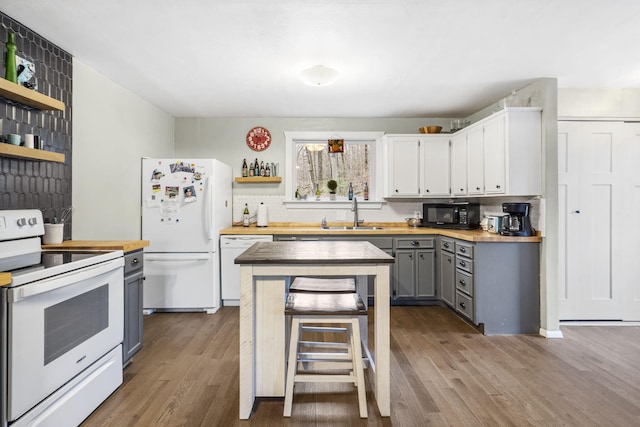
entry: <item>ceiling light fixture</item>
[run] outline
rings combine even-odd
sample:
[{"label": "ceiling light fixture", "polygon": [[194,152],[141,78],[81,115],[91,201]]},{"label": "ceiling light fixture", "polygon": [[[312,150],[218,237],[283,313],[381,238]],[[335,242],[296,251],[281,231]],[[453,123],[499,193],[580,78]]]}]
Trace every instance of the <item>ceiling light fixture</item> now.
[{"label": "ceiling light fixture", "polygon": [[302,80],[307,84],[313,86],[326,86],[331,84],[336,81],[339,76],[339,74],[337,70],[321,65],[317,65],[310,68],[303,70],[300,75]]}]

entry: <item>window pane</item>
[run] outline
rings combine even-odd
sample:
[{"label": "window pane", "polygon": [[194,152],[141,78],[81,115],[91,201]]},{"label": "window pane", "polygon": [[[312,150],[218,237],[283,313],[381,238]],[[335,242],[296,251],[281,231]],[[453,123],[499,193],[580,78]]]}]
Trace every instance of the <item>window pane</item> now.
[{"label": "window pane", "polygon": [[336,192],[338,197],[347,198],[349,182],[353,184],[354,195],[359,196],[363,195],[365,183],[370,185],[371,145],[367,143],[350,143],[345,140],[344,152],[328,154],[327,143],[296,143],[296,180],[298,192],[301,196],[314,197],[316,188],[320,188],[321,196],[326,197],[329,191],[326,184],[328,180],[333,179],[337,181],[338,185]]}]

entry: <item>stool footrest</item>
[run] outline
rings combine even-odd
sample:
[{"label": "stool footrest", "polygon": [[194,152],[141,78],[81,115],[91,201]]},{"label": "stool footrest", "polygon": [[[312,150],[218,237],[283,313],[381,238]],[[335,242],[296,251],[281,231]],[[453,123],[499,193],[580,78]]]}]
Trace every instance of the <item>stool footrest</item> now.
[{"label": "stool footrest", "polygon": [[299,341],[299,347],[318,348],[332,348],[345,349],[349,347],[349,343],[337,342],[325,342],[305,341]]},{"label": "stool footrest", "polygon": [[355,375],[347,375],[325,374],[327,375],[319,374],[308,375],[306,374],[299,374],[294,377],[294,382],[354,382],[356,379]]},{"label": "stool footrest", "polygon": [[321,333],[319,332],[332,333],[343,333],[347,332],[347,329],[343,327],[339,327],[319,326],[303,326],[301,331],[312,332],[316,332]]}]

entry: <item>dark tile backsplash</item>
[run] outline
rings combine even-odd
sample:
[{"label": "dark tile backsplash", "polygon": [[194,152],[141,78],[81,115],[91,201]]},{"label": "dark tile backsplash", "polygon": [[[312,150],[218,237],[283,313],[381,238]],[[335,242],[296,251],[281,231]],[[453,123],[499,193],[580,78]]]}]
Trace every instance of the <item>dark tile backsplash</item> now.
[{"label": "dark tile backsplash", "polygon": [[[65,163],[58,163],[0,156],[0,209],[29,209],[36,208],[43,211],[45,219],[60,218],[63,209],[72,205],[72,169],[71,165],[72,139],[71,113],[72,109],[72,56],[31,30],[0,12],[0,39],[2,54],[0,78],[4,78],[5,67],[5,46],[9,31],[14,32],[17,49],[17,55],[33,62],[36,68],[35,78],[37,85],[37,91],[65,103],[65,111],[40,111],[0,98],[0,134],[3,142],[9,132],[24,135],[28,133],[39,135],[46,150],[65,154]],[[71,222],[65,228],[65,240],[71,237]]]}]

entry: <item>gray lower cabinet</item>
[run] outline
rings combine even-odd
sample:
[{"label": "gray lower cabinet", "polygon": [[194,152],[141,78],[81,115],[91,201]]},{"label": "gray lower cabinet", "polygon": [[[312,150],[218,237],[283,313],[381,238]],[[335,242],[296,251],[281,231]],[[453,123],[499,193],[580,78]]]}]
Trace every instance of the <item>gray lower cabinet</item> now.
[{"label": "gray lower cabinet", "polygon": [[395,276],[394,285],[392,288],[392,302],[399,302],[403,300],[415,301],[436,299],[435,260],[435,238],[394,238],[395,257],[396,261],[394,266]]},{"label": "gray lower cabinet", "polygon": [[499,334],[534,334],[539,332],[540,325],[539,306],[539,244],[534,242],[470,242],[440,236],[439,251],[439,271],[440,299],[454,309],[459,315],[480,328],[486,335]]},{"label": "gray lower cabinet", "polygon": [[[473,242],[442,236],[421,235],[412,237],[396,235],[392,236],[296,235],[276,235],[273,240],[345,240],[368,241],[396,258],[391,270],[390,285],[391,305],[416,305],[437,304],[440,300],[453,309],[460,316],[476,326],[486,334],[507,334],[538,333],[540,327],[539,304],[539,242]],[[372,295],[372,286],[370,282],[368,294]]]},{"label": "gray lower cabinet", "polygon": [[440,299],[450,307],[455,307],[455,301],[456,289],[455,276],[456,269],[455,264],[455,242],[453,239],[445,238],[440,238],[439,267],[439,275]]},{"label": "gray lower cabinet", "polygon": [[142,347],[143,333],[143,250],[130,252],[125,254],[124,279],[124,329],[123,352],[123,365],[127,366],[131,359]]},{"label": "gray lower cabinet", "polygon": [[475,245],[468,242],[455,241],[455,310],[461,315],[475,323],[475,319],[473,286],[473,273],[474,261],[473,261]]}]

